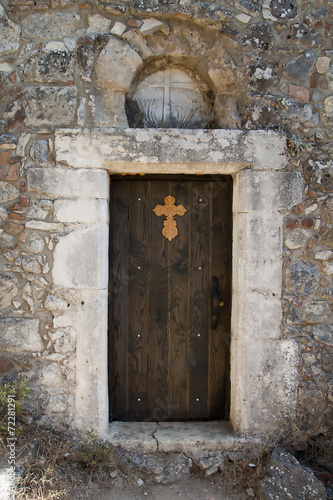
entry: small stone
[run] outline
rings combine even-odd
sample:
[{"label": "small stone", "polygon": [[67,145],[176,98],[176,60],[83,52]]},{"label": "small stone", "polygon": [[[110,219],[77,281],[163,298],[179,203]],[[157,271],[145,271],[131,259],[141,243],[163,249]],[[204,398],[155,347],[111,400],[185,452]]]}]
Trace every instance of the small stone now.
[{"label": "small stone", "polygon": [[89,26],[87,30],[88,33],[109,33],[112,22],[107,18],[98,14],[94,15],[88,16],[88,20]]},{"label": "small stone", "polygon": [[149,35],[154,33],[155,32],[160,30],[166,34],[170,33],[169,32],[169,29],[165,24],[160,21],[156,20],[158,19],[150,18],[152,19],[145,19],[140,29],[140,31],[144,36]]},{"label": "small stone", "polygon": [[34,256],[23,256],[21,260],[22,267],[24,271],[35,274],[40,274],[41,272],[41,267],[39,263],[37,258]]},{"label": "small stone", "polygon": [[331,59],[329,57],[323,56],[325,57],[318,57],[317,61],[316,62],[316,68],[318,73],[320,74],[324,74],[328,71],[330,64]]},{"label": "small stone", "polygon": [[13,185],[5,182],[0,182],[0,203],[7,203],[19,197],[19,192],[17,188]]},{"label": "small stone", "polygon": [[316,253],[315,255],[315,259],[318,260],[324,261],[328,260],[333,257],[333,252],[328,250],[324,251],[321,251]]},{"label": "small stone", "polygon": [[275,18],[277,18],[282,21],[293,19],[297,16],[298,11],[297,6],[295,0],[271,0],[270,5],[270,9]]},{"label": "small stone", "polygon": [[324,245],[330,247],[328,248],[333,248],[333,229],[332,229],[328,231],[321,240],[321,241]]},{"label": "small stone", "polygon": [[3,222],[2,224],[2,228],[4,231],[5,232],[11,235],[16,236],[20,234],[23,231],[24,227],[25,226],[9,222]]},{"label": "small stone", "polygon": [[316,340],[330,346],[333,346],[333,332],[332,325],[327,324],[325,325],[321,325],[313,328],[313,335]]},{"label": "small stone", "polygon": [[250,14],[258,16],[259,14],[262,6],[263,0],[236,0],[236,7]]},{"label": "small stone", "polygon": [[316,267],[315,265],[304,262],[297,262],[288,267],[286,271],[286,292],[295,295],[308,295],[314,293],[316,290],[318,277]]},{"label": "small stone", "polygon": [[49,163],[48,158],[49,152],[49,148],[48,141],[46,140],[37,140],[35,141],[34,141],[30,149],[30,154],[31,158],[35,160],[36,164],[39,166],[48,166]]},{"label": "small stone", "polygon": [[299,228],[295,228],[297,229],[292,230],[287,237],[285,243],[286,247],[292,250],[298,249],[303,247],[305,244],[308,238],[308,232],[304,230]]},{"label": "small stone", "polygon": [[251,19],[251,16],[247,15],[247,14],[242,13],[238,15],[237,14],[236,19],[239,21],[245,24],[248,24]]},{"label": "small stone", "polygon": [[333,274],[333,262],[330,262],[324,261],[321,268],[322,272],[327,276],[332,276]]},{"label": "small stone", "polygon": [[311,249],[317,244],[318,240],[319,239],[317,235],[316,235],[312,237],[308,243],[307,242],[306,249],[307,251]]},{"label": "small stone", "polygon": [[120,36],[124,33],[126,29],[126,25],[120,22],[116,22],[111,30],[111,32],[113,35],[117,35]]},{"label": "small stone", "polygon": [[302,86],[293,85],[289,85],[289,95],[298,99],[304,102],[309,102],[310,97],[310,93],[308,89]]},{"label": "small stone", "polygon": [[19,166],[18,164],[13,164],[15,165],[11,165],[5,177],[5,181],[13,182],[18,181],[20,177]]},{"label": "small stone", "polygon": [[0,3],[0,55],[2,56],[12,54],[16,52],[19,48],[21,28],[16,24],[9,19],[3,6]]},{"label": "small stone", "polygon": [[44,248],[45,242],[44,244],[44,239],[35,232],[32,232],[26,239],[26,245],[28,250],[33,253],[38,254],[42,252]]},{"label": "small stone", "polygon": [[14,261],[20,256],[21,252],[20,248],[16,246],[12,248],[2,247],[2,252],[4,256],[9,262],[13,262]]},{"label": "small stone", "polygon": [[324,301],[312,301],[308,305],[307,304],[305,317],[307,322],[312,324],[315,323],[325,323],[331,311],[329,305]]},{"label": "small stone", "polygon": [[311,228],[313,226],[314,222],[314,221],[313,217],[305,217],[302,221],[302,226],[306,228]]},{"label": "small stone", "polygon": [[6,166],[10,153],[8,151],[0,153],[0,167],[2,167]]},{"label": "small stone", "polygon": [[17,284],[17,280],[7,275],[0,271],[0,307],[3,308],[9,307],[13,298],[17,295],[18,291]]}]

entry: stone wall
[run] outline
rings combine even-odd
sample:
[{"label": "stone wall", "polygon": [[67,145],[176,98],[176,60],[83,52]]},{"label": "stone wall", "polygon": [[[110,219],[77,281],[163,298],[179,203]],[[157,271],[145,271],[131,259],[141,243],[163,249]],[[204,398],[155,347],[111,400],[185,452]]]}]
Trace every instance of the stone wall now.
[{"label": "stone wall", "polygon": [[[295,206],[279,210],[284,219],[283,289],[282,293],[283,315],[280,339],[293,340],[298,346],[298,397],[293,427],[304,436],[332,430],[332,337],[333,213],[332,209],[333,93],[332,0],[305,1],[287,0],[222,0],[216,3],[184,0],[178,2],[33,0],[2,0],[0,7],[0,209],[1,229],[0,279],[1,335],[0,371],[4,378],[20,373],[29,377],[32,390],[29,406],[32,413],[56,425],[81,425],[73,420],[80,397],[87,389],[80,376],[84,364],[76,347],[76,322],[85,324],[87,307],[92,307],[107,288],[106,273],[94,256],[107,253],[108,175],[87,146],[84,156],[94,169],[76,167],[74,154],[69,162],[57,129],[128,128],[125,102],[137,80],[165,66],[180,67],[197,78],[207,101],[213,108],[212,127],[228,129],[273,129],[285,136],[291,154],[285,172],[297,173],[304,180],[303,200]],[[72,249],[82,273],[81,279],[62,261],[63,247]],[[97,233],[101,244],[87,255],[81,249],[89,248],[92,235]],[[290,187],[287,183],[280,187],[288,194]],[[87,323],[92,332],[97,325]],[[86,410],[82,407],[81,424]]]}]

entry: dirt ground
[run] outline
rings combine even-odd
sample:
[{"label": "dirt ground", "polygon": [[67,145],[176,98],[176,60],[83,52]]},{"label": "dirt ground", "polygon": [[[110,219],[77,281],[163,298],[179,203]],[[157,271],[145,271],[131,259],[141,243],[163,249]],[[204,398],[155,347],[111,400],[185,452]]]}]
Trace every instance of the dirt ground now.
[{"label": "dirt ground", "polygon": [[250,500],[251,497],[240,487],[229,487],[221,484],[218,479],[186,478],[175,484],[169,485],[144,482],[141,486],[132,484],[128,486],[122,487],[115,485],[112,490],[99,493],[99,500],[176,500],[180,499],[193,500]]}]

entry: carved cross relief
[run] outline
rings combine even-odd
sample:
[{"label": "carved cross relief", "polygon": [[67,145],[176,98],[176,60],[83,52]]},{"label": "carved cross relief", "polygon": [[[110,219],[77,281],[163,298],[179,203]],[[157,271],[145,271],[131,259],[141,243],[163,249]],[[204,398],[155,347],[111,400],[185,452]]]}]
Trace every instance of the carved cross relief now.
[{"label": "carved cross relief", "polygon": [[183,205],[175,205],[175,198],[170,195],[164,198],[165,206],[158,205],[153,209],[154,213],[158,216],[167,216],[163,223],[162,234],[170,241],[177,236],[178,232],[176,221],[174,219],[174,215],[183,216],[187,211]]},{"label": "carved cross relief", "polygon": [[200,90],[197,84],[184,72],[175,68],[170,68],[165,70],[156,72],[145,79],[139,84],[132,98],[137,104],[142,114],[145,127],[160,128],[205,128],[208,124],[210,120],[210,110],[203,98]]}]

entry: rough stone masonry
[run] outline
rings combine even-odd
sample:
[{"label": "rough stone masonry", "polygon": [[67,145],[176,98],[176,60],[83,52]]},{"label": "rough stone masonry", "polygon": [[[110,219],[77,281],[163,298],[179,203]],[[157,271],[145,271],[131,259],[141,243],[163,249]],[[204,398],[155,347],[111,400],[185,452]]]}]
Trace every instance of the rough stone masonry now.
[{"label": "rough stone masonry", "polygon": [[[333,95],[332,0],[221,0],[217,2],[184,0],[175,1],[143,0],[1,0],[0,9],[0,327],[0,371],[3,379],[19,375],[28,376],[32,390],[27,407],[34,417],[58,427],[83,427],[90,418],[82,395],[93,391],[106,398],[107,387],[92,384],[95,358],[106,367],[106,345],[90,344],[89,336],[106,318],[107,273],[108,179],[110,165],[120,161],[119,172],[148,161],[156,165],[172,161],[163,157],[163,132],[152,144],[160,144],[160,150],[148,149],[149,137],[133,129],[128,107],[139,83],[161,69],[178,68],[196,83],[211,114],[207,131],[190,131],[179,146],[179,163],[192,163],[208,140],[213,143],[208,171],[219,161],[225,144],[215,129],[233,130],[227,157],[253,173],[246,182],[253,196],[258,180],[245,151],[254,130],[278,132],[289,151],[273,189],[290,202],[278,203],[270,208],[275,217],[267,218],[254,238],[264,246],[278,217],[282,248],[281,257],[267,253],[268,259],[277,260],[283,283],[276,296],[283,313],[274,317],[278,343],[269,344],[270,355],[257,367],[238,376],[261,380],[271,395],[285,375],[275,361],[276,346],[285,346],[284,361],[292,358],[292,379],[284,381],[284,391],[290,383],[290,398],[294,398],[294,412],[283,416],[283,421],[301,436],[332,433],[333,415],[332,351],[333,247]],[[279,414],[270,398],[264,409],[273,416]],[[264,171],[270,158],[266,155],[258,168]],[[251,272],[261,275],[254,262]],[[265,215],[265,207],[256,218]],[[88,349],[92,358],[84,357]],[[101,311],[91,317],[90,311]],[[79,409],[84,417],[76,417]],[[258,300],[267,300],[262,293]]]}]

